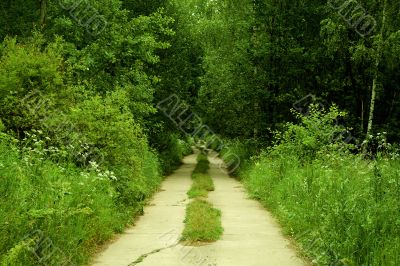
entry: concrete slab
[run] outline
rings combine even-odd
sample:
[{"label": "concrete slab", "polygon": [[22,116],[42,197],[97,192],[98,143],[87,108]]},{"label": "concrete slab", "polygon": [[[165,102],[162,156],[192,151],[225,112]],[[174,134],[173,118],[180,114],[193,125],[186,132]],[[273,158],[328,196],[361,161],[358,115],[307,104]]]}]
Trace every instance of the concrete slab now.
[{"label": "concrete slab", "polygon": [[144,254],[148,254],[141,262],[134,265],[153,266],[211,266],[215,265],[222,266],[295,266],[306,265],[306,263],[296,256],[296,252],[291,248],[290,243],[282,234],[279,226],[271,215],[256,201],[249,199],[246,192],[241,183],[229,177],[225,169],[220,169],[221,160],[214,156],[210,156],[210,173],[217,189],[209,194],[209,201],[222,212],[222,222],[224,233],[221,239],[214,243],[194,247],[181,245],[178,241],[184,226],[183,222],[188,201],[186,194],[190,187],[191,183],[190,175],[196,164],[196,155],[192,155],[184,159],[184,165],[172,175],[166,179],[162,186],[162,191],[155,196],[150,206],[145,208],[145,215],[138,220],[135,227],[131,228],[105,251],[97,257],[93,266],[127,266]]},{"label": "concrete slab", "polygon": [[[144,216],[139,217],[134,227],[127,229],[125,233],[119,237],[94,259],[92,265],[97,266],[126,266],[138,259],[142,255],[153,251],[157,249],[164,248],[177,242],[180,237],[184,227],[183,221],[184,221],[186,205],[188,201],[186,193],[190,188],[192,182],[190,176],[197,162],[196,155],[190,155],[183,160],[184,165],[167,178],[163,183],[161,187],[160,192],[156,194],[149,204],[144,210]],[[174,255],[167,255],[171,257]],[[176,265],[175,263],[170,265]]]}]

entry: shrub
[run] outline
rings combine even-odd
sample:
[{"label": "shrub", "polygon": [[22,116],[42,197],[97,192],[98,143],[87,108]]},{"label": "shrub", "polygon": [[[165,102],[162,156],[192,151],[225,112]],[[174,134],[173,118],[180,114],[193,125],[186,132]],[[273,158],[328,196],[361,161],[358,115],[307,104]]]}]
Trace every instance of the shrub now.
[{"label": "shrub", "polygon": [[305,116],[299,113],[294,112],[300,121],[299,124],[288,123],[282,132],[275,132],[275,144],[271,150],[271,154],[278,156],[295,156],[303,162],[313,160],[319,151],[326,150],[334,150],[343,149],[345,152],[355,147],[346,143],[345,143],[343,138],[346,137],[347,129],[342,126],[338,123],[339,120],[345,117],[346,113],[339,111],[336,106],[332,106],[328,111],[318,109],[317,106],[311,106],[309,114]]},{"label": "shrub", "polygon": [[158,187],[161,180],[159,162],[155,153],[149,149],[146,138],[125,105],[125,96],[123,92],[117,91],[104,97],[96,96],[88,98],[80,102],[66,114],[53,115],[46,120],[46,131],[33,129],[25,133],[25,138],[18,142],[19,148],[13,146],[14,140],[4,133],[0,133],[0,226],[0,263],[12,264],[16,261],[22,265],[38,265],[33,253],[41,241],[41,234],[56,250],[61,251],[61,258],[56,258],[61,265],[69,261],[79,264],[85,264],[96,247],[110,238],[114,232],[120,232],[138,215],[142,213],[145,201]]},{"label": "shrub", "polygon": [[184,156],[192,153],[192,149],[189,143],[179,138],[178,134],[173,134],[169,135],[165,135],[163,140],[158,143],[159,156],[161,161],[162,169],[164,174],[169,174],[179,166]]},{"label": "shrub", "polygon": [[[27,130],[36,129],[41,129],[41,119],[50,113],[55,103],[54,98],[54,94],[63,89],[63,81],[61,69],[62,61],[62,44],[60,38],[54,43],[49,45],[43,49],[42,46],[43,39],[39,36],[25,45],[16,44],[16,39],[11,39],[7,38],[1,46],[3,51],[0,61],[0,114],[6,127],[20,133]],[[41,94],[40,102],[36,101],[38,94]]]},{"label": "shrub", "polygon": [[262,143],[259,143],[255,140],[242,140],[236,139],[234,140],[225,140],[223,143],[222,149],[220,153],[221,158],[228,163],[228,170],[230,170],[231,175],[235,176],[236,178],[240,178],[240,171],[247,168],[249,164],[251,157],[256,155],[259,151]]}]

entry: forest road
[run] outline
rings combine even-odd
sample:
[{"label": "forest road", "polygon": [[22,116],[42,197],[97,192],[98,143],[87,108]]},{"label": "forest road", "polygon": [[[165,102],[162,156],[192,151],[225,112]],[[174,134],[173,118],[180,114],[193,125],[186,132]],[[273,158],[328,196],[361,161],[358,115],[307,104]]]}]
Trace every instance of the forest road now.
[{"label": "forest road", "polygon": [[178,242],[184,227],[185,208],[189,201],[186,192],[190,189],[191,181],[190,175],[196,165],[196,155],[191,155],[185,158],[183,165],[163,182],[160,192],[156,194],[150,205],[145,208],[145,215],[139,218],[135,226],[129,229],[103,252],[96,257],[92,265],[99,266],[125,266],[132,265],[155,266],[209,266],[213,265],[226,266],[294,266],[308,265],[297,256],[289,241],[282,234],[279,226],[271,215],[256,201],[249,199],[245,190],[241,183],[229,177],[224,167],[220,167],[222,161],[212,152],[209,156],[210,164],[209,172],[215,182],[215,191],[209,193],[208,200],[222,212],[222,224],[224,231],[222,238],[216,242],[194,246],[185,246]]}]

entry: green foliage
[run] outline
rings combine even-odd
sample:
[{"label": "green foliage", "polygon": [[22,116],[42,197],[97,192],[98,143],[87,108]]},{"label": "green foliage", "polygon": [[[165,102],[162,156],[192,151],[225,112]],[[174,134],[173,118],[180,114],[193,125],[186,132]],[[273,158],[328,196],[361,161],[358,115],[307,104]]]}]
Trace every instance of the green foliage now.
[{"label": "green foliage", "polygon": [[[96,245],[102,244],[111,237],[114,232],[121,232],[126,224],[130,224],[139,211],[138,204],[143,204],[143,199],[122,209],[115,203],[119,196],[114,184],[115,180],[114,174],[107,170],[102,170],[93,165],[85,171],[74,166],[61,166],[45,159],[39,160],[32,157],[39,155],[32,153],[24,153],[23,158],[19,155],[16,149],[1,141],[0,146],[0,192],[2,196],[0,200],[0,229],[1,233],[0,246],[0,261],[6,265],[15,262],[19,265],[37,265],[36,259],[26,246],[37,244],[38,239],[30,238],[29,235],[40,229],[46,238],[50,239],[55,248],[60,248],[65,255],[63,259],[80,264],[86,263],[90,254],[95,251]],[[149,171],[149,168],[157,167],[154,155],[148,155],[144,158],[146,166],[141,170],[147,180],[152,182],[145,183],[147,191],[154,191],[158,186],[159,177],[158,173]]]},{"label": "green foliage", "polygon": [[[67,259],[80,263],[86,262],[90,254],[95,250],[95,246],[100,244],[109,239],[113,233],[122,231],[125,225],[131,223],[136,215],[141,214],[144,201],[157,189],[161,179],[158,170],[159,165],[156,156],[147,150],[142,151],[142,157],[135,160],[137,171],[135,177],[117,175],[118,167],[109,167],[117,172],[107,170],[104,165],[100,168],[93,160],[85,171],[70,165],[65,166],[57,165],[47,160],[43,151],[41,141],[36,142],[23,150],[22,158],[18,155],[17,150],[2,141],[0,145],[1,154],[0,159],[0,188],[2,194],[0,212],[1,236],[0,257],[6,262],[12,259],[27,265],[36,265],[32,256],[27,256],[25,251],[17,254],[20,245],[24,245],[24,237],[33,231],[40,230],[52,241],[55,247],[62,247],[62,251],[69,256]],[[32,135],[30,139],[36,139],[38,135]],[[30,146],[37,147],[33,149],[27,149]],[[124,203],[123,208],[119,204]]]},{"label": "green foliage", "polygon": [[[128,177],[137,176],[139,167],[136,161],[143,157],[143,153],[147,149],[145,137],[139,125],[135,122],[133,117],[129,110],[126,92],[121,90],[111,93],[105,97],[95,96],[83,101],[72,108],[68,116],[68,121],[74,132],[60,132],[59,138],[67,143],[73,143],[77,140],[91,147],[95,147],[98,154],[96,154],[105,166],[117,169],[121,166],[125,168],[117,171],[118,175]],[[55,117],[55,124],[59,124],[60,118]],[[86,159],[90,162],[90,157]]]},{"label": "green foliage", "polygon": [[309,113],[306,116],[296,113],[300,121],[299,124],[288,123],[285,130],[281,133],[276,131],[275,138],[275,144],[271,149],[271,154],[277,156],[295,156],[302,161],[310,161],[320,152],[330,149],[334,149],[343,148],[343,150],[349,150],[352,146],[345,142],[344,137],[347,137],[345,128],[339,124],[340,119],[344,118],[347,113],[339,111],[337,107],[333,106],[327,111],[323,109],[321,110],[316,106],[311,105]]},{"label": "green foliage", "polygon": [[252,1],[233,1],[224,3],[223,1],[194,1],[197,7],[198,23],[193,25],[193,31],[197,33],[197,39],[204,51],[203,62],[202,66],[204,73],[200,80],[202,84],[198,94],[198,107],[203,115],[205,123],[221,135],[231,137],[241,136],[249,138],[254,135],[254,131],[261,128],[262,113],[257,111],[256,105],[260,97],[259,91],[248,81],[253,79],[254,70],[252,66],[250,50],[251,46],[251,30],[254,12],[252,8]]},{"label": "green foliage", "polygon": [[181,140],[176,134],[164,136],[164,140],[158,140],[156,149],[160,151],[159,155],[162,165],[162,169],[164,174],[169,174],[178,167],[181,163],[181,161],[185,155],[188,155],[192,153],[192,149],[189,144],[185,141]]},{"label": "green foliage", "polygon": [[1,70],[0,74],[1,81],[0,90],[3,97],[8,93],[20,96],[26,94],[28,90],[39,89],[44,91],[55,90],[55,86],[62,84],[62,77],[59,70],[61,63],[61,59],[60,52],[63,48],[60,44],[60,40],[50,45],[43,51],[40,47],[43,43],[44,40],[39,36],[38,36],[26,45],[21,45],[16,43],[16,39],[12,39],[8,38],[3,42],[2,47]]},{"label": "green foliage", "polygon": [[249,160],[254,156],[258,154],[262,145],[259,141],[250,139],[244,140],[235,139],[231,140],[227,139],[224,139],[222,149],[220,153],[220,157],[226,162],[231,164],[227,165],[233,176],[240,179],[240,175],[239,174],[240,170],[247,168],[251,164]]},{"label": "green foliage", "polygon": [[[44,40],[39,36],[24,45],[17,44],[15,39],[7,38],[2,45],[3,52],[0,59],[0,114],[6,127],[20,133],[25,130],[29,130],[33,128],[40,129],[41,120],[51,112],[55,102],[53,98],[55,93],[63,88],[63,78],[60,70],[62,63],[62,59],[60,55],[62,48],[61,39],[41,49]],[[40,96],[40,101],[34,100]]]},{"label": "green foliage", "polygon": [[396,265],[400,262],[398,254],[400,243],[398,225],[400,221],[398,216],[400,195],[399,160],[385,157],[376,161],[367,161],[360,156],[349,153],[346,144],[330,143],[331,136],[340,129],[331,121],[339,115],[345,115],[333,107],[330,112],[313,112],[307,117],[302,117],[302,123],[298,125],[291,124],[279,137],[277,144],[252,161],[252,166],[241,170],[240,174],[252,196],[260,201],[278,217],[286,233],[294,237],[304,253],[320,265],[330,265],[341,262],[347,265]]},{"label": "green foliage", "polygon": [[[166,150],[150,148],[148,135],[156,128],[156,123],[146,123],[155,113],[153,96],[160,80],[154,70],[161,59],[159,52],[170,47],[168,40],[174,34],[170,26],[173,20],[158,9],[162,3],[144,3],[136,9],[130,2],[125,6],[129,11],[123,9],[120,1],[88,1],[79,2],[80,12],[68,10],[70,1],[48,1],[45,23],[38,28],[41,7],[39,1],[30,1],[0,4],[0,9],[6,16],[0,18],[0,118],[0,217],[0,265],[35,265],[39,263],[32,252],[40,240],[28,234],[40,230],[56,249],[60,249],[65,256],[52,258],[60,264],[71,262],[79,265],[88,263],[89,257],[99,245],[110,239],[115,232],[120,232],[138,215],[142,214],[145,202],[157,189],[161,181],[161,172],[178,164],[182,156],[191,152],[190,146],[176,135],[168,138],[171,142],[170,158],[158,155]],[[97,34],[82,21],[91,15],[84,12],[93,12],[106,21],[105,27]],[[11,17],[19,17],[18,25],[11,21]]]},{"label": "green foliage", "polygon": [[156,12],[160,7],[165,5],[167,1],[163,0],[161,1],[157,1],[137,0],[126,0],[122,2],[122,7],[130,11],[130,15],[132,16],[145,15],[149,15],[152,13]]},{"label": "green foliage", "polygon": [[[39,13],[40,5],[39,1],[31,0],[18,0],[14,1],[4,1],[0,2],[0,9],[2,13],[0,17],[0,42],[7,36],[28,36],[30,35],[34,25],[39,21]],[[18,19],[14,18],[18,17]]]},{"label": "green foliage", "polygon": [[[230,164],[233,174],[243,176],[254,195],[270,206],[295,234],[304,229],[311,229],[323,242],[323,264],[338,259],[361,265],[399,264],[395,252],[399,247],[396,215],[398,203],[398,148],[388,143],[399,138],[399,63],[400,39],[398,18],[399,2],[359,0],[359,4],[377,23],[375,31],[363,37],[331,4],[336,1],[276,1],[268,0],[222,1],[200,0],[179,1],[111,0],[83,0],[72,10],[72,1],[13,0],[0,2],[0,190],[2,194],[0,209],[0,261],[6,265],[38,263],[26,251],[36,240],[22,237],[38,227],[69,256],[58,261],[71,259],[78,264],[86,263],[88,254],[142,211],[143,203],[156,189],[161,179],[159,173],[169,173],[178,166],[183,156],[192,152],[190,143],[176,125],[155,108],[157,103],[174,93],[194,107],[194,111],[202,116],[202,121],[222,136],[236,139],[207,143],[228,161],[233,155],[241,164]],[[372,84],[376,89],[376,103],[373,133],[364,140],[369,158],[379,158],[375,163],[351,154],[359,151],[354,146],[343,143],[348,129],[355,136],[365,136]],[[315,94],[320,106],[336,102],[338,106],[325,111],[312,106],[307,116],[297,116],[301,124],[294,124],[290,108],[307,94]],[[202,154],[193,175],[196,187],[196,196],[212,188],[209,176],[204,174],[210,166]],[[282,128],[271,148],[258,158],[253,157],[271,140],[273,132]],[[215,219],[219,213],[198,202],[197,204]],[[94,15],[103,22],[98,30],[91,24]],[[308,253],[315,257],[321,252],[312,247]],[[308,106],[297,110],[304,115]]]},{"label": "green foliage", "polygon": [[[264,0],[248,1],[204,1],[192,0],[178,6],[187,12],[186,17],[193,16],[198,23],[183,22],[192,29],[193,42],[202,49],[198,51],[202,57],[200,84],[201,88],[196,90],[198,94],[197,105],[207,125],[224,137],[246,139],[254,137],[266,142],[272,137],[270,132],[281,128],[286,122],[293,121],[290,111],[294,104],[307,95],[312,94],[317,96],[320,104],[328,106],[334,103],[347,112],[346,122],[351,125],[353,136],[365,138],[371,100],[373,81],[377,87],[376,108],[372,113],[381,119],[374,119],[373,132],[387,131],[389,141],[396,141],[398,137],[399,92],[398,77],[399,66],[397,61],[399,48],[398,35],[399,23],[396,19],[399,7],[397,2],[383,1],[376,3],[369,1],[346,2],[342,1],[319,1],[297,2]],[[368,34],[357,34],[367,20],[377,27]],[[348,6],[342,11],[340,6]]]}]

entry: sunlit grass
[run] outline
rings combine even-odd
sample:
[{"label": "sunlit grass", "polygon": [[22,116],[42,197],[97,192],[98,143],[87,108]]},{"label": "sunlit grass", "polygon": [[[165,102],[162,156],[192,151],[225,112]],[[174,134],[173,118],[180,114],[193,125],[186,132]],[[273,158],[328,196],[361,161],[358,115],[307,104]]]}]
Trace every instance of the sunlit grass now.
[{"label": "sunlit grass", "polygon": [[206,242],[219,240],[218,239],[222,236],[223,230],[221,223],[221,214],[220,210],[216,209],[209,203],[203,200],[196,199],[189,204],[186,209],[185,228],[182,234],[182,240],[194,242],[199,241]]}]

